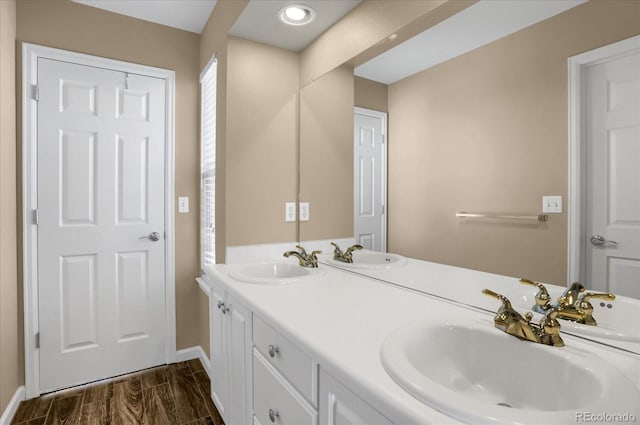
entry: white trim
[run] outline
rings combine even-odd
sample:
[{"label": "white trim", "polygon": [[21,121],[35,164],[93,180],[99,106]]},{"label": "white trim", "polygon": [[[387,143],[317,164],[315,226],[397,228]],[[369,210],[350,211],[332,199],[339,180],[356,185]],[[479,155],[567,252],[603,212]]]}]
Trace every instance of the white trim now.
[{"label": "white trim", "polygon": [[22,173],[23,206],[22,210],[23,242],[25,372],[26,398],[32,398],[40,395],[39,374],[39,350],[35,346],[35,335],[38,331],[37,266],[37,227],[31,224],[31,210],[37,208],[37,168],[36,163],[37,141],[37,103],[31,99],[31,85],[37,83],[37,58],[45,58],[164,79],[166,84],[165,175],[165,279],[166,307],[166,363],[174,363],[176,353],[175,285],[174,196],[174,175],[175,71],[136,64],[36,45],[22,42],[22,110],[23,130]]},{"label": "white trim", "polygon": [[18,408],[21,401],[25,400],[25,386],[19,386],[11,399],[8,404],[3,413],[0,417],[0,425],[10,425],[13,418]]},{"label": "white trim", "polygon": [[383,209],[382,238],[381,242],[382,248],[382,252],[387,252],[387,208],[388,204],[387,193],[388,153],[388,142],[387,127],[388,113],[359,107],[354,107],[354,114],[364,115],[383,120],[382,121],[383,140],[384,148],[382,151],[382,178],[381,197],[383,200]]},{"label": "white trim", "polygon": [[584,113],[584,72],[588,67],[639,51],[640,47],[640,36],[636,36],[568,58],[569,121],[568,166],[568,253],[567,282],[583,281],[585,277],[585,257],[583,239],[585,231],[585,218],[583,213],[585,205],[584,186],[583,182],[585,170],[584,145],[584,128],[585,124]]},{"label": "white trim", "polygon": [[182,362],[191,360],[196,359],[200,360],[206,372],[211,380],[211,363],[208,357],[201,346],[196,346],[176,351],[175,356],[177,362]]}]

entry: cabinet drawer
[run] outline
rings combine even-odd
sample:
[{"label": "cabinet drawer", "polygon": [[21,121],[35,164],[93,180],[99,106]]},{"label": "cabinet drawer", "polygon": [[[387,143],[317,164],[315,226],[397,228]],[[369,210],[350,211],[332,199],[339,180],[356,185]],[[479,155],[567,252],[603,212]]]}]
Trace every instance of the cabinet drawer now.
[{"label": "cabinet drawer", "polygon": [[256,347],[266,360],[278,370],[312,405],[317,407],[317,364],[294,344],[287,339],[258,317],[254,315],[253,328],[253,340]]},{"label": "cabinet drawer", "polygon": [[254,348],[253,352],[254,392],[254,413],[256,422],[262,425],[268,425],[273,423],[283,425],[317,425],[317,415],[315,411],[286,381],[269,363],[267,359]]}]

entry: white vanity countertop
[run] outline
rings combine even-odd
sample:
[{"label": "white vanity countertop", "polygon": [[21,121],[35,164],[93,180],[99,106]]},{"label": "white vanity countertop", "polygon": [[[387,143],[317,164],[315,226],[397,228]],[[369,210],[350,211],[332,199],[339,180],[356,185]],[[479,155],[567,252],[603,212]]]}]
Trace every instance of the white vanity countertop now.
[{"label": "white vanity countertop", "polygon": [[[470,323],[476,321],[493,329],[493,315],[472,310],[409,291],[321,265],[325,272],[320,277],[286,285],[265,285],[244,283],[231,279],[227,273],[229,265],[216,265],[207,269],[208,278],[216,280],[249,308],[289,338],[319,363],[321,367],[352,390],[396,424],[435,423],[459,423],[453,419],[425,405],[399,387],[387,374],[380,361],[380,347],[390,332],[407,324],[431,322]],[[616,365],[640,388],[640,357],[591,343],[586,344],[578,338],[563,336],[567,345],[562,350],[589,350],[610,359],[615,358]]]}]

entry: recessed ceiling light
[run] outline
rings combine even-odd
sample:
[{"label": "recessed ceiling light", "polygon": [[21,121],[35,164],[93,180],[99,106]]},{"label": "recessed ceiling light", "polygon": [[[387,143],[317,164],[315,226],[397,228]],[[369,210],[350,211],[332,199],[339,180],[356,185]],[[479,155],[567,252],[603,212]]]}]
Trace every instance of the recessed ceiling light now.
[{"label": "recessed ceiling light", "polygon": [[287,24],[292,25],[303,25],[307,24],[311,22],[315,19],[316,15],[315,11],[310,7],[305,5],[291,4],[285,6],[279,10],[278,15],[281,21]]}]

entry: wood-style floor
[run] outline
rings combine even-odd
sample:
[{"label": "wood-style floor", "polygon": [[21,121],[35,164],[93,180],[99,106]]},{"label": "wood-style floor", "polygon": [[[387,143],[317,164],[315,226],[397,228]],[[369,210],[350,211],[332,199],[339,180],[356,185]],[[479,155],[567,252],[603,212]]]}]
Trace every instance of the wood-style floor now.
[{"label": "wood-style floor", "polygon": [[21,402],[11,425],[155,425],[224,425],[222,420],[210,397],[210,380],[198,359],[149,369],[96,383],[57,392]]}]

